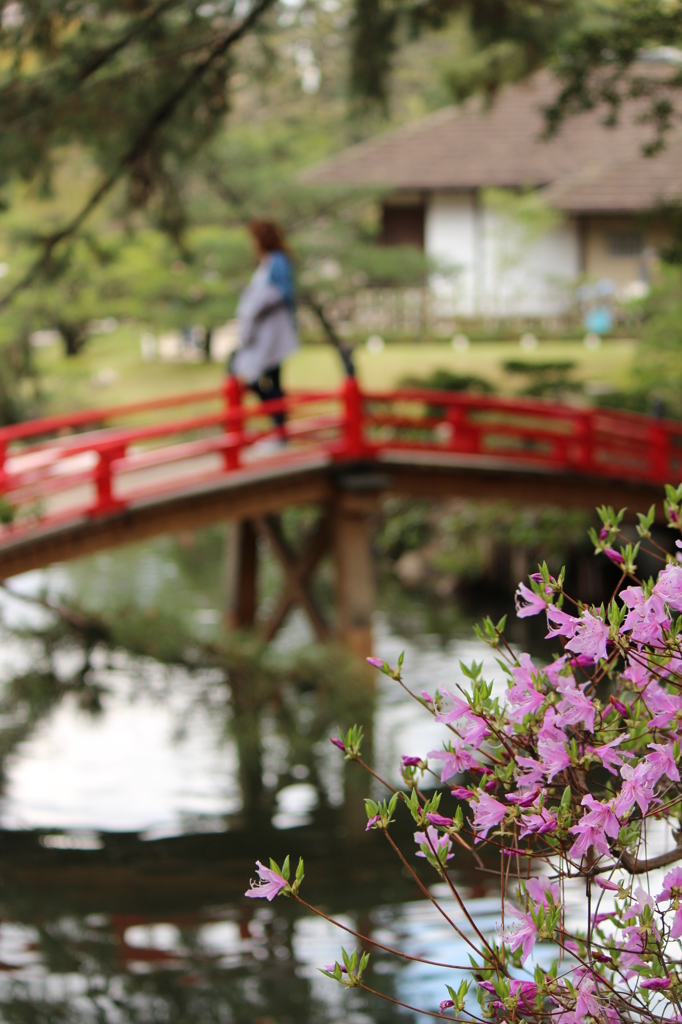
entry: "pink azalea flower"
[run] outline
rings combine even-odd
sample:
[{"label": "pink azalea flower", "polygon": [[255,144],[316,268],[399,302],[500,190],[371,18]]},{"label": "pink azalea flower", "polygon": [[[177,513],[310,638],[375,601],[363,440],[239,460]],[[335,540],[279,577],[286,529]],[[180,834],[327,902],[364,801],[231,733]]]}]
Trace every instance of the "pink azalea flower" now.
[{"label": "pink azalea flower", "polygon": [[601,760],[604,767],[612,774],[617,775],[617,770],[623,763],[623,755],[615,749],[628,737],[621,736],[616,739],[607,743],[594,748],[593,753],[597,755]]},{"label": "pink azalea flower", "polygon": [[542,724],[538,732],[538,740],[547,741],[562,743],[566,742],[566,737],[560,716],[557,713],[554,707],[550,706],[545,712]]},{"label": "pink azalea flower", "polygon": [[564,743],[538,740],[538,753],[546,774],[548,781],[553,781],[554,777],[570,765],[570,758]]},{"label": "pink azalea flower", "polygon": [[563,723],[569,725],[577,725],[582,723],[587,730],[594,732],[595,709],[591,698],[585,695],[584,690],[588,684],[584,684],[578,688],[572,680],[561,680],[557,688],[562,697],[557,706],[557,711]]},{"label": "pink azalea flower", "polygon": [[510,722],[521,723],[526,714],[534,714],[542,705],[545,699],[545,695],[537,690],[533,682],[533,676],[537,673],[528,654],[522,654],[520,658],[520,665],[512,669],[512,674],[515,684],[508,692],[507,696],[508,704],[513,709],[507,714]]},{"label": "pink azalea flower", "polygon": [[682,867],[676,866],[666,873],[663,880],[663,889],[657,899],[658,901],[669,900],[673,900],[682,898]]},{"label": "pink azalea flower", "polygon": [[515,604],[517,616],[521,618],[532,616],[544,611],[546,607],[546,603],[544,599],[529,588],[525,584],[520,583],[515,595]]},{"label": "pink azalea flower", "polygon": [[659,572],[657,581],[653,588],[653,592],[661,596],[669,607],[677,611],[682,611],[682,566],[671,563]]},{"label": "pink azalea flower", "polygon": [[509,944],[512,953],[522,946],[522,964],[529,957],[537,939],[537,927],[529,913],[524,913],[509,903],[505,901],[505,913],[516,919],[517,923],[513,924],[508,928],[502,929],[500,933],[504,943]]},{"label": "pink azalea flower", "polygon": [[539,762],[532,758],[521,755],[516,755],[516,765],[515,776],[519,789],[530,788],[536,788],[540,785],[544,784],[545,778],[545,771],[543,767]]},{"label": "pink azalea flower", "polygon": [[629,612],[621,628],[625,631],[631,630],[631,639],[638,643],[658,645],[662,644],[662,627],[669,628],[670,622],[665,610],[664,599],[660,594],[654,593],[646,600],[640,586],[631,586],[622,591],[619,596],[628,608]]},{"label": "pink azalea flower", "polygon": [[574,636],[580,622],[579,619],[564,612],[552,606],[547,606],[547,619],[555,628],[550,630],[545,637],[548,639],[558,636],[563,636],[570,639]]},{"label": "pink azalea flower", "polygon": [[610,850],[603,830],[596,825],[581,821],[576,825],[571,827],[569,831],[578,837],[569,851],[568,856],[578,862],[589,850],[593,846],[597,854],[606,856],[610,855]]},{"label": "pink azalea flower", "polygon": [[655,713],[649,723],[651,728],[666,728],[675,727],[675,721],[678,715],[682,714],[682,697],[675,694],[669,694],[660,684],[653,682],[642,692],[648,707]]},{"label": "pink azalea flower", "polygon": [[567,661],[567,657],[564,653],[561,657],[557,658],[543,669],[544,673],[555,688],[558,685],[559,679],[566,675],[571,675],[570,669]]},{"label": "pink azalea flower", "polygon": [[648,684],[649,680],[649,675],[645,664],[642,664],[640,659],[630,655],[627,660],[628,662],[628,667],[622,674],[623,678],[629,680],[635,688],[640,688]]},{"label": "pink azalea flower", "polygon": [[244,895],[250,898],[267,898],[270,902],[288,884],[284,878],[276,872],[266,867],[258,861],[256,863],[258,873],[261,880],[257,883],[251,880],[250,888]]},{"label": "pink azalea flower", "polygon": [[580,824],[601,828],[609,836],[614,839],[618,837],[620,830],[620,824],[613,808],[613,801],[606,803],[599,802],[590,794],[586,794],[580,803],[589,809],[580,820]]},{"label": "pink azalea flower", "polygon": [[651,801],[653,794],[648,777],[648,764],[644,761],[634,768],[626,764],[621,767],[620,774],[624,781],[619,795],[616,799],[614,806],[615,812],[619,818],[624,817],[631,809],[636,802],[644,815]]},{"label": "pink azalea flower", "polygon": [[489,829],[502,822],[509,809],[501,802],[485,793],[481,793],[476,801],[472,805],[474,820],[474,829],[477,834],[476,842],[487,836]]},{"label": "pink azalea flower", "polygon": [[[425,846],[431,851],[437,851],[444,848],[447,852],[446,861],[448,861],[455,855],[451,852],[452,846],[452,842],[450,838],[447,834],[439,834],[437,830],[433,825],[428,825],[426,832],[414,832],[414,841],[421,846]],[[417,857],[426,858],[427,854],[421,848],[416,854]]]},{"label": "pink azalea flower", "polygon": [[579,623],[573,636],[566,645],[566,649],[578,654],[584,654],[598,659],[607,658],[607,649],[606,645],[609,633],[609,627],[602,618],[584,610],[580,618]]},{"label": "pink azalea flower", "polygon": [[665,874],[663,881],[663,889],[657,898],[657,902],[662,902],[667,900],[671,901],[676,912],[670,932],[671,938],[678,939],[682,934],[682,867],[677,866]]},{"label": "pink azalea flower", "polygon": [[470,719],[473,715],[470,706],[468,702],[459,697],[452,694],[445,687],[441,694],[441,706],[440,710],[436,712],[435,720],[447,724],[451,724],[463,718]]},{"label": "pink azalea flower", "polygon": [[635,902],[631,903],[629,910],[629,917],[634,915],[641,916],[647,906],[651,911],[655,910],[653,897],[640,886],[639,884],[634,890],[634,894],[636,898]]},{"label": "pink azalea flower", "polygon": [[[582,1022],[591,1017],[595,1019],[599,1019],[602,1008],[600,1003],[594,995],[594,979],[585,972],[578,986],[578,996],[575,1007],[575,1015]],[[582,973],[579,967],[575,973],[578,974]]]},{"label": "pink azalea flower", "polygon": [[652,787],[664,776],[675,781],[680,781],[680,775],[673,754],[673,742],[665,744],[650,743],[648,748],[654,752],[645,757],[644,762],[650,767],[646,774]]},{"label": "pink azalea flower", "polygon": [[465,748],[462,744],[455,741],[453,744],[454,749],[451,751],[430,751],[427,757],[444,762],[440,781],[445,782],[449,779],[458,774],[469,769],[477,763],[472,756],[469,750]]},{"label": "pink azalea flower", "polygon": [[490,734],[488,727],[484,720],[476,715],[463,720],[463,723],[458,724],[457,728],[463,740],[471,746],[473,750],[477,750],[482,740]]},{"label": "pink azalea flower", "polygon": [[620,945],[620,966],[624,969],[626,978],[632,976],[635,972],[631,969],[636,966],[643,966],[644,962],[639,955],[644,951],[647,939],[646,930],[637,925],[624,927],[623,932],[627,940]]},{"label": "pink azalea flower", "polygon": [[549,901],[548,896],[550,896],[555,905],[559,903],[560,895],[560,888],[558,883],[552,883],[548,880],[544,878],[530,878],[525,883],[527,893],[534,902],[541,904],[547,909],[549,906]]}]

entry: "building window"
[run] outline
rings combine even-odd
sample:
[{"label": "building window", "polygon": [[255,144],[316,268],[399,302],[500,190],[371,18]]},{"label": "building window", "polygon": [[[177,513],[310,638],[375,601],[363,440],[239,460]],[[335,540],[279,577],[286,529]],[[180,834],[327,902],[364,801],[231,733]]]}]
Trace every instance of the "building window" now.
[{"label": "building window", "polygon": [[384,204],[383,211],[382,242],[386,245],[409,245],[424,250],[424,204],[414,204]]},{"label": "building window", "polygon": [[617,231],[611,232],[608,236],[608,250],[610,255],[616,257],[626,257],[639,256],[643,248],[643,241],[640,233],[633,231]]}]

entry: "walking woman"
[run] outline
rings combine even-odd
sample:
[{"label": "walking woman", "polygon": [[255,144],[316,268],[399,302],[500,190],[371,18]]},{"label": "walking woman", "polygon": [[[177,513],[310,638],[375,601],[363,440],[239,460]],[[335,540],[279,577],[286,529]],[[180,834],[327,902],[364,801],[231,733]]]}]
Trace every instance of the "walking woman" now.
[{"label": "walking woman", "polygon": [[[241,379],[264,401],[284,398],[281,382],[282,361],[300,346],[295,317],[295,295],[293,265],[283,232],[276,223],[265,220],[254,220],[248,226],[259,262],[249,284],[242,294],[237,309],[239,325],[240,346],[231,358],[230,371]],[[284,439],[285,412],[272,414],[280,436]]]}]

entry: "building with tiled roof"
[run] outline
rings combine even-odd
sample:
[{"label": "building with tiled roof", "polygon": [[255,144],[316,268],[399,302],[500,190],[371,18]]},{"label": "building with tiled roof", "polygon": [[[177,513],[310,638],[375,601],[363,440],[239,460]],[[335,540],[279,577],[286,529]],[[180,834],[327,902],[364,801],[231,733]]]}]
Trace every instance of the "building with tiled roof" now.
[{"label": "building with tiled roof", "polygon": [[[666,237],[665,220],[655,212],[682,200],[682,134],[672,134],[664,151],[650,158],[643,154],[653,128],[642,120],[642,107],[625,106],[615,127],[606,127],[604,109],[584,112],[567,119],[556,136],[546,140],[544,112],[556,93],[556,84],[545,71],[522,83],[505,87],[489,107],[477,102],[438,111],[418,122],[350,147],[307,172],[307,182],[320,186],[378,187],[383,193],[383,233],[385,244],[412,244],[422,247],[444,270],[435,280],[443,296],[449,296],[454,312],[462,314],[551,316],[569,307],[578,281],[611,280],[616,291],[634,292],[633,283],[646,282],[655,252]],[[523,214],[524,204],[512,196],[534,191],[557,216],[537,219],[541,203],[536,204],[535,218]],[[490,189],[509,190],[509,202],[489,193]]]}]

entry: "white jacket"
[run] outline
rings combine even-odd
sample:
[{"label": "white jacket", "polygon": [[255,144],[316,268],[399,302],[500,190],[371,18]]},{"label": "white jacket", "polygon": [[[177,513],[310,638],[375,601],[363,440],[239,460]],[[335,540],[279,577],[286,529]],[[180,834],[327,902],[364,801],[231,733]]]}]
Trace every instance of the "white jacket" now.
[{"label": "white jacket", "polygon": [[236,375],[249,383],[256,381],[262,374],[280,365],[300,344],[294,315],[280,288],[270,282],[270,261],[267,257],[259,266],[241,297],[237,309],[237,317],[239,321],[240,347],[234,355],[231,368]]}]

